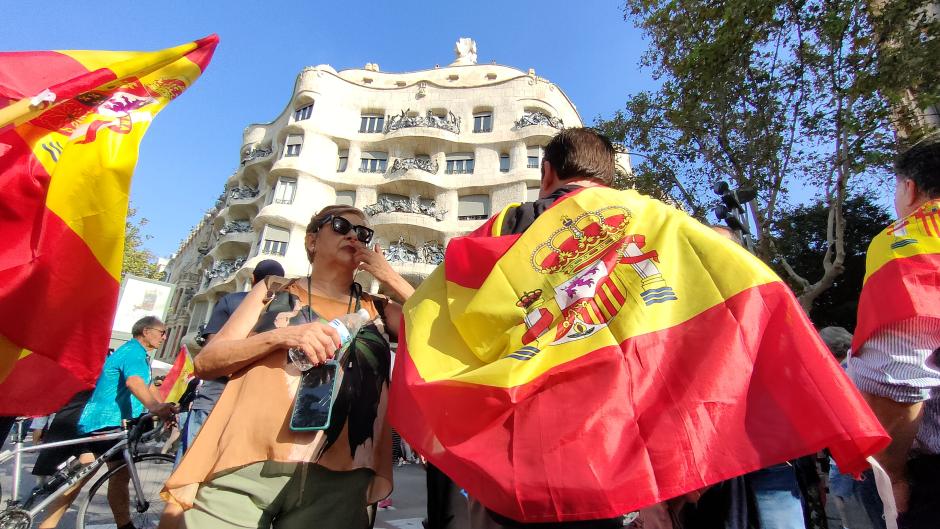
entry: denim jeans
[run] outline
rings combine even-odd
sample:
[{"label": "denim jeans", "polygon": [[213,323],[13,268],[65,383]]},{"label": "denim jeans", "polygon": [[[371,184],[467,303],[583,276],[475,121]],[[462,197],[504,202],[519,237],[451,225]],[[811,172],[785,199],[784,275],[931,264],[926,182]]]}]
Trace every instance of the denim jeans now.
[{"label": "denim jeans", "polygon": [[759,470],[746,475],[745,478],[753,494],[761,529],[801,529],[805,528],[803,510],[799,487],[794,468],[787,463],[783,463]]},{"label": "denim jeans", "polygon": [[182,425],[182,429],[174,466],[178,466],[184,455],[193,442],[206,420],[210,412],[207,410],[192,410],[188,412],[185,422]]}]

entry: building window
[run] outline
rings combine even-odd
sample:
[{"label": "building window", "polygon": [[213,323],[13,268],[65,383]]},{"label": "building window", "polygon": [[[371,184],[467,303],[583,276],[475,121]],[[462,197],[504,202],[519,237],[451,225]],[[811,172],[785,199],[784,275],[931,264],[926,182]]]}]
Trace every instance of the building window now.
[{"label": "building window", "polygon": [[540,191],[540,187],[527,187],[526,192],[526,201],[531,202],[538,200]]},{"label": "building window", "polygon": [[338,153],[337,172],[342,172],[346,171],[348,164],[348,150],[340,150]]},{"label": "building window", "polygon": [[490,197],[487,195],[468,195],[459,197],[458,202],[458,220],[479,220],[488,219],[490,212]]},{"label": "building window", "polygon": [[383,152],[363,152],[361,156],[360,172],[369,173],[385,173],[387,166],[387,153]]},{"label": "building window", "polygon": [[499,170],[504,173],[509,172],[510,168],[510,158],[509,154],[504,153],[500,154],[499,161]]},{"label": "building window", "polygon": [[261,252],[265,254],[284,256],[286,254],[290,233],[287,229],[270,225],[265,227]]},{"label": "building window", "polygon": [[492,119],[493,117],[492,112],[483,112],[474,114],[474,120],[473,133],[483,133],[492,131]]},{"label": "building window", "polygon": [[345,191],[336,191],[336,205],[354,206],[355,202],[356,195],[356,191],[352,190]]},{"label": "building window", "polygon": [[379,133],[383,132],[384,126],[384,116],[375,114],[363,114],[361,117],[359,133]]},{"label": "building window", "polygon": [[295,157],[300,155],[303,139],[303,135],[297,134],[288,134],[285,144],[285,150],[284,157]]},{"label": "building window", "polygon": [[295,121],[300,121],[305,120],[310,118],[312,114],[313,104],[311,104],[296,110],[295,109],[294,118]]},{"label": "building window", "polygon": [[474,170],[474,161],[473,154],[467,153],[457,153],[453,154],[447,155],[446,160],[446,168],[445,172],[448,174],[472,174]]},{"label": "building window", "polygon": [[297,180],[292,178],[280,178],[276,187],[274,201],[277,204],[292,204],[295,197],[297,185]]},{"label": "building window", "polygon": [[540,146],[535,146],[527,148],[527,168],[540,168],[543,154],[543,148]]}]

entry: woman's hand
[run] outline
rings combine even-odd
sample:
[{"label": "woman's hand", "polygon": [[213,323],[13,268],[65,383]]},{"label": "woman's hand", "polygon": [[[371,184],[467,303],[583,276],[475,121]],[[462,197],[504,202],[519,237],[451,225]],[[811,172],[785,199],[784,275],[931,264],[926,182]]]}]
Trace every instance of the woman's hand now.
[{"label": "woman's hand", "polygon": [[391,268],[380,246],[376,243],[371,249],[362,245],[358,245],[354,259],[359,263],[359,269],[369,273],[378,280],[383,283],[388,283],[399,275]]},{"label": "woman's hand", "polygon": [[321,364],[332,358],[341,344],[337,331],[331,326],[318,322],[280,328],[269,331],[284,349],[297,348],[302,350],[311,362],[315,365]]},{"label": "woman's hand", "polygon": [[379,281],[389,291],[394,294],[402,301],[407,300],[414,292],[414,288],[400,275],[393,269],[385,258],[380,246],[377,243],[372,249],[362,246],[358,247],[354,257],[359,263],[359,269],[367,272]]}]

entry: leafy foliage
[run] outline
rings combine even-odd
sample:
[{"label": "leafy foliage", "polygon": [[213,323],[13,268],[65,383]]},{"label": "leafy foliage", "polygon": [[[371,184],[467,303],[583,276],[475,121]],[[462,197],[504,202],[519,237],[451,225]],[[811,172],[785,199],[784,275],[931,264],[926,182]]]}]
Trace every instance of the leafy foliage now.
[{"label": "leafy foliage", "polygon": [[[643,30],[650,44],[642,62],[662,84],[660,90],[632,95],[623,110],[596,125],[643,158],[635,167],[637,182],[658,182],[664,192],[685,203],[689,211],[700,218],[715,201],[710,189],[717,180],[728,180],[733,186],[754,188],[758,193],[751,221],[759,235],[758,255],[768,261],[779,262],[807,308],[841,274],[845,258],[843,207],[849,193],[865,191],[888,176],[889,162],[896,153],[896,127],[912,137],[921,133],[914,111],[940,101],[940,20],[928,14],[932,0],[889,0],[878,3],[878,11],[868,10],[868,3],[840,0],[626,0],[625,16]],[[827,207],[826,248],[811,282],[788,263],[788,257],[775,243],[776,224],[788,210],[793,188],[806,188]]]},{"label": "leafy foliage", "polygon": [[163,273],[159,271],[156,256],[144,247],[144,243],[152,237],[142,231],[149,221],[145,218],[141,218],[135,221],[136,211],[133,207],[129,206],[126,222],[125,239],[122,270],[121,275],[122,279],[128,274],[151,279],[162,279]]}]

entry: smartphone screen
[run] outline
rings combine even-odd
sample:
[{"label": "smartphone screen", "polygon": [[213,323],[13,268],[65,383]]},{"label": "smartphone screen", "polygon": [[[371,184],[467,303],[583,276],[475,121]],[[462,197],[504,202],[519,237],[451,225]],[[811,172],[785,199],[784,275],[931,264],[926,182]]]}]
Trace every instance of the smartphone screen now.
[{"label": "smartphone screen", "polygon": [[337,364],[331,361],[314,367],[303,373],[301,381],[297,392],[289,426],[293,430],[315,430],[324,429],[329,426],[332,405],[337,387]]}]

